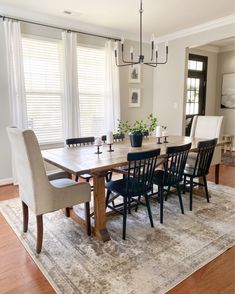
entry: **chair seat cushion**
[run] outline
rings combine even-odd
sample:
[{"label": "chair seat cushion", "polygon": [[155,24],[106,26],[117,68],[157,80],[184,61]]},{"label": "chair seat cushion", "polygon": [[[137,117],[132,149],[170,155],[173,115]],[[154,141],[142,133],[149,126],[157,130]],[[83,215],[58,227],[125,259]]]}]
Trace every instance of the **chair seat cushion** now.
[{"label": "chair seat cushion", "polygon": [[123,196],[130,196],[130,197],[134,196],[138,196],[143,195],[143,194],[149,192],[147,191],[143,191],[143,187],[142,183],[137,183],[137,180],[131,178],[129,182],[129,191],[127,191],[127,179],[120,179],[115,181],[111,181],[107,183],[106,184],[106,188]]},{"label": "chair seat cushion", "polygon": [[75,185],[78,183],[68,178],[60,178],[62,179],[58,179],[50,181],[50,184],[57,188],[61,188],[69,186]]}]

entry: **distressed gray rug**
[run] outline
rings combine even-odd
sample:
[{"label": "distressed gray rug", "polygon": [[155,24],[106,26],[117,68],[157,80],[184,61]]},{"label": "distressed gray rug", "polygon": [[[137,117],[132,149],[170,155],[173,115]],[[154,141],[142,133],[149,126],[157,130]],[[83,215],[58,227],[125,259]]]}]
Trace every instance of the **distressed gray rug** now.
[{"label": "distressed gray rug", "polygon": [[225,165],[235,167],[235,152],[230,153],[230,152],[223,153],[222,151],[222,158],[221,163]]},{"label": "distressed gray rug", "polygon": [[44,216],[44,236],[43,249],[40,255],[35,254],[35,219],[31,213],[30,218],[29,230],[27,234],[22,233],[22,220],[21,205],[19,199],[8,200],[0,203],[1,211],[27,250],[54,288],[59,293],[106,294],[110,293],[115,294],[120,293],[125,294],[146,293],[164,293],[235,244],[235,189],[219,185],[208,184],[212,197],[209,205],[204,198],[194,196],[194,212],[188,212],[188,195],[184,195],[185,216],[180,213],[178,197],[173,195],[165,202],[164,215],[164,225],[159,224],[159,205],[152,199],[152,209],[155,228],[150,227],[145,207],[139,209],[138,213],[132,212],[132,215],[128,215],[127,230],[127,241],[121,240],[122,225],[122,216],[116,215],[108,218],[107,224],[112,240],[104,243],[86,235],[74,221],[65,217],[61,211],[48,214]]}]

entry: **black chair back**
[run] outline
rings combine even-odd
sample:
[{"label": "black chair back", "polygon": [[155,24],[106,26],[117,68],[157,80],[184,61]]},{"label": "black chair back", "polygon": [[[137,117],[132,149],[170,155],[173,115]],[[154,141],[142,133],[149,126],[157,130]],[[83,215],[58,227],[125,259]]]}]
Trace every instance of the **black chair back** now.
[{"label": "black chair back", "polygon": [[198,177],[206,175],[209,173],[209,170],[213,155],[215,147],[217,143],[217,138],[209,140],[199,142],[198,145],[198,152],[195,164],[193,176]]},{"label": "black chair back", "polygon": [[164,167],[163,185],[165,182],[166,186],[171,186],[176,184],[180,182],[182,179],[183,174],[188,155],[189,151],[191,147],[191,143],[186,144],[178,146],[167,147],[166,149],[167,159],[165,163],[164,162],[165,169]]},{"label": "black chair back", "polygon": [[[125,137],[125,135],[123,134],[113,134],[113,136],[114,142],[123,141]],[[101,137],[101,140],[105,143],[106,143],[107,137],[108,136],[104,135]]]},{"label": "black chair back", "polygon": [[135,153],[128,153],[127,158],[128,162],[128,168],[127,185],[126,187],[127,191],[127,195],[134,196],[146,195],[146,193],[152,189],[153,176],[156,166],[157,158],[160,153],[160,148],[154,150]]},{"label": "black chair back", "polygon": [[95,138],[93,137],[82,137],[78,138],[72,138],[66,139],[66,145],[68,145],[70,147],[77,146],[86,145],[93,144],[95,140]]}]

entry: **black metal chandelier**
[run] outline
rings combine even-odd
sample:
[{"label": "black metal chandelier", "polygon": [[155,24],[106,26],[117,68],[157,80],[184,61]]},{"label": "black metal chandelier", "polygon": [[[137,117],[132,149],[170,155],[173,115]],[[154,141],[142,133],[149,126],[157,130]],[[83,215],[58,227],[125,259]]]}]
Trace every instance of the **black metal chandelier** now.
[{"label": "black metal chandelier", "polygon": [[[140,14],[140,40],[139,55],[137,60],[135,62],[134,57],[133,47],[131,47],[130,52],[130,60],[125,60],[124,57],[124,40],[122,37],[121,41],[116,41],[114,52],[115,52],[115,61],[117,66],[119,67],[132,65],[137,64],[144,64],[149,66],[156,67],[160,64],[166,64],[168,60],[168,45],[169,44],[165,43],[165,61],[161,62],[158,61],[158,47],[155,43],[155,39],[153,34],[151,40],[151,58],[149,62],[145,62],[144,59],[143,50],[143,46],[142,25],[142,17],[143,11],[142,0],[140,2],[139,16]],[[118,53],[119,43],[121,43],[121,63],[118,62]]]}]

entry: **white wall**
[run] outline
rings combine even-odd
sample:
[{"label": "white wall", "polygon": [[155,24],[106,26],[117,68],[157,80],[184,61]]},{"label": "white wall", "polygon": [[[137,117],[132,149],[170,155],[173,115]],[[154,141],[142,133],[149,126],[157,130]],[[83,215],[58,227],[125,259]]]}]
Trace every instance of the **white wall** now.
[{"label": "white wall", "polygon": [[169,42],[169,61],[166,65],[158,67],[154,72],[154,90],[153,94],[154,112],[159,119],[160,123],[168,126],[168,132],[174,134],[183,134],[184,130],[185,102],[185,81],[187,74],[186,59],[187,61],[186,48],[191,47],[195,47],[207,44],[213,41],[231,37],[235,35],[235,24],[230,24],[220,27],[218,27],[177,39],[173,40]]},{"label": "white wall", "polygon": [[[129,67],[120,67],[120,84],[121,106],[121,119],[125,121],[133,121],[137,119],[141,119],[146,120],[147,116],[153,112],[153,68],[148,66],[141,65],[141,83],[129,83],[128,81]],[[140,107],[133,108],[128,106],[129,98],[129,89],[133,88],[136,89],[141,89],[141,100]],[[134,59],[137,60],[137,56],[136,56],[139,51],[139,43],[131,41],[128,42],[125,42],[126,50],[127,48],[125,58],[129,60],[129,49],[131,45],[134,49],[135,54]],[[149,45],[144,45],[143,50],[146,60],[148,60],[150,53],[150,49]]]},{"label": "white wall", "polygon": [[218,61],[217,82],[217,91],[216,110],[218,115],[220,115],[224,116],[224,133],[226,134],[230,134],[234,135],[233,146],[234,150],[235,148],[235,109],[224,109],[220,108],[221,96],[222,82],[222,78],[224,73],[235,73],[235,50],[234,50],[226,52],[222,52],[218,54]]}]

